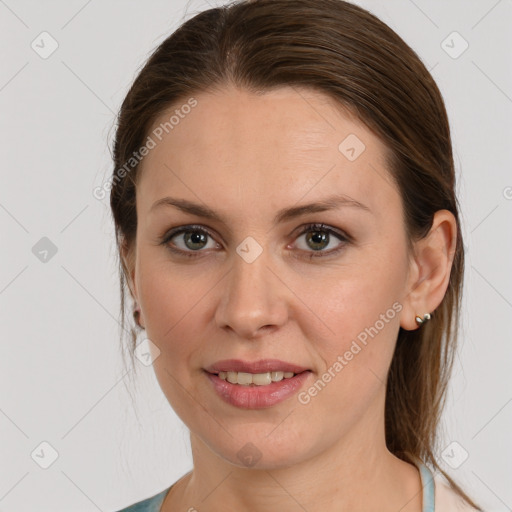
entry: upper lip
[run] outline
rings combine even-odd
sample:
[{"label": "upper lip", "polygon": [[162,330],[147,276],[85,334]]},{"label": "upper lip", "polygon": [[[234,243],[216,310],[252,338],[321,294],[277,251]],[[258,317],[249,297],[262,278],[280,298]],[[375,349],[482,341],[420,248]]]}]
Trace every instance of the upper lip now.
[{"label": "upper lip", "polygon": [[262,373],[278,371],[298,373],[309,370],[310,369],[291,363],[275,359],[266,359],[254,361],[245,361],[237,359],[231,359],[218,361],[204,369],[210,373],[217,373],[221,371],[228,371],[252,373]]}]

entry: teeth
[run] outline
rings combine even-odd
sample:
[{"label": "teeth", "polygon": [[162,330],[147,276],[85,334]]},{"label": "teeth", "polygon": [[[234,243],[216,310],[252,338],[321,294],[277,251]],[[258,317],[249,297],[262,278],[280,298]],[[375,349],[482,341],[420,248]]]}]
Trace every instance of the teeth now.
[{"label": "teeth", "polygon": [[226,380],[233,384],[245,385],[246,386],[253,384],[259,386],[269,385],[272,382],[277,382],[294,376],[294,372],[287,372],[277,371],[255,374],[243,372],[230,372],[232,371],[225,372],[221,371],[218,375],[220,379]]},{"label": "teeth", "polygon": [[[284,372],[276,371],[270,373],[271,377],[271,379],[273,382],[277,382],[283,379],[285,376]],[[293,373],[291,372],[287,372],[286,375],[291,376],[293,376]]]}]

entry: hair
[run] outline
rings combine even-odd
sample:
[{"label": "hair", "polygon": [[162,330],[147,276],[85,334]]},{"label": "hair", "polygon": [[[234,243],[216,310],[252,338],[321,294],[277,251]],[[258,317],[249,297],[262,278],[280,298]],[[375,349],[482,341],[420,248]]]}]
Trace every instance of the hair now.
[{"label": "hair", "polygon": [[[388,151],[388,171],[400,193],[408,248],[429,233],[436,210],[447,209],[457,220],[457,237],[449,282],[444,298],[430,320],[419,329],[410,331],[400,328],[388,375],[385,408],[385,433],[388,450],[400,459],[410,462],[416,457],[441,472],[454,490],[473,507],[481,510],[437,463],[440,421],[456,351],[464,272],[464,250],[455,191],[455,175],[449,122],[441,94],[433,78],[418,56],[391,28],[365,9],[341,0],[244,0],[201,12],[185,22],[153,51],[135,79],[124,100],[118,115],[113,155],[114,165],[110,202],[114,220],[118,254],[133,258],[137,227],[136,189],[139,166],[136,161],[126,173],[126,164],[144,144],[149,131],[157,119],[172,106],[187,102],[191,95],[233,85],[258,95],[285,86],[305,87],[328,95],[342,109],[351,113],[378,136]],[[121,327],[125,330],[125,297],[128,269],[122,256],[119,262],[121,301]],[[130,327],[132,364],[138,328],[136,323]]]}]

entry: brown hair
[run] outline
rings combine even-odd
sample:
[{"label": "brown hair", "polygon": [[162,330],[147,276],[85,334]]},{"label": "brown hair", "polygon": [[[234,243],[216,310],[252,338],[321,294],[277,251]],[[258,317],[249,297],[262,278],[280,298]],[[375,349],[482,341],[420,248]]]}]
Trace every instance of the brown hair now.
[{"label": "brown hair", "polygon": [[[415,52],[388,26],[366,10],[342,0],[245,0],[206,10],[188,20],[158,46],[139,73],[122,104],[114,144],[114,170],[110,201],[114,219],[118,252],[133,257],[137,225],[135,201],[138,165],[126,172],[126,164],[144,143],[155,120],[171,106],[186,101],[191,95],[232,84],[254,93],[260,93],[284,86],[308,87],[326,94],[351,112],[380,137],[389,151],[389,171],[401,194],[409,247],[429,232],[435,211],[448,209],[457,221],[457,243],[447,292],[431,320],[416,331],[400,330],[388,377],[385,410],[386,447],[396,456],[409,462],[416,457],[440,471],[458,494],[474,507],[479,508],[438,465],[435,455],[440,453],[438,431],[455,353],[464,273],[464,251],[455,190],[455,176],[449,124],[442,96],[434,80]],[[128,270],[122,256],[119,267],[121,294],[121,327],[125,325],[125,286]],[[131,356],[137,335],[136,326],[131,326]]]}]

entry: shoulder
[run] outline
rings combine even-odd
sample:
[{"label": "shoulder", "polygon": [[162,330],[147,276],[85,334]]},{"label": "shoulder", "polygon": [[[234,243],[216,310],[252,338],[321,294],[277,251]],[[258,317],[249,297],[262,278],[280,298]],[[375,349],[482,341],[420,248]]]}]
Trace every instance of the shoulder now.
[{"label": "shoulder", "polygon": [[477,512],[477,509],[472,507],[449,486],[439,473],[434,477],[435,485],[435,512]]},{"label": "shoulder", "polygon": [[162,504],[166,495],[172,486],[170,486],[159,493],[148,498],[131,505],[116,512],[159,512]]}]

